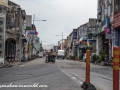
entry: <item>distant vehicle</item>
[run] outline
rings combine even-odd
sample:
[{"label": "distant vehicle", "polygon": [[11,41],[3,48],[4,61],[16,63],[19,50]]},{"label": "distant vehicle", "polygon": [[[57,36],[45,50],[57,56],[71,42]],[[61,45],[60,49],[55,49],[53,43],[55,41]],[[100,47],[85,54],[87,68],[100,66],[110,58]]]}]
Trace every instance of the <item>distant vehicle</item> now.
[{"label": "distant vehicle", "polygon": [[57,59],[60,58],[62,58],[64,61],[65,55],[65,50],[58,50],[57,55]]},{"label": "distant vehicle", "polygon": [[39,53],[38,56],[38,58],[43,58],[43,54],[41,53]]},{"label": "distant vehicle", "polygon": [[[83,61],[86,62],[86,52],[83,56]],[[90,57],[90,61],[92,61],[91,56],[97,53],[91,53]]]}]

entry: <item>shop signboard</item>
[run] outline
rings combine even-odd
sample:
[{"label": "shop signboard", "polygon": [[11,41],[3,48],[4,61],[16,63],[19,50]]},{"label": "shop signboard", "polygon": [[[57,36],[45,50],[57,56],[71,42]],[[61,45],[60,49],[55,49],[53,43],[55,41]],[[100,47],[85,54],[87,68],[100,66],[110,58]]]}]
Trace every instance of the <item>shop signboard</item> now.
[{"label": "shop signboard", "polygon": [[29,48],[31,51],[32,49],[32,45],[30,43]]},{"label": "shop signboard", "polygon": [[113,24],[114,28],[116,28],[120,26],[120,13],[114,15],[114,19]]},{"label": "shop signboard", "polygon": [[26,15],[26,22],[27,30],[31,30],[32,19],[32,15]]},{"label": "shop signboard", "polygon": [[115,36],[114,35],[113,33],[108,33],[106,34],[105,35],[106,39],[111,39]]},{"label": "shop signboard", "polygon": [[106,27],[104,29],[105,34],[106,34],[110,33],[110,29]]},{"label": "shop signboard", "polygon": [[34,30],[30,30],[30,34],[34,35],[35,33],[35,31]]},{"label": "shop signboard", "polygon": [[108,39],[109,39],[113,38],[114,34],[112,33],[111,32],[109,28],[105,27],[104,30],[105,34],[105,38]]}]

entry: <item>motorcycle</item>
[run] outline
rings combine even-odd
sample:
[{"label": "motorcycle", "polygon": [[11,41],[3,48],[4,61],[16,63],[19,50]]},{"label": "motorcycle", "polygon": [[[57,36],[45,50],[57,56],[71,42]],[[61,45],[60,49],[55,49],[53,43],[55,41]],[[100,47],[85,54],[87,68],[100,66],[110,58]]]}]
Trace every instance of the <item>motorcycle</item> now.
[{"label": "motorcycle", "polygon": [[46,58],[45,63],[49,63],[50,62],[55,63],[55,56],[53,55],[50,55],[46,56]]}]

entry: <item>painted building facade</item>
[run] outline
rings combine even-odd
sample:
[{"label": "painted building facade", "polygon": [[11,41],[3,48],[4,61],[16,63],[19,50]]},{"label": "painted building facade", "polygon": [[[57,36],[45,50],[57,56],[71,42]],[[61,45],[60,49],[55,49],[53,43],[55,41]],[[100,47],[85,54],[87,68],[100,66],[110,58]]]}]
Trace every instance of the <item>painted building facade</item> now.
[{"label": "painted building facade", "polygon": [[96,27],[97,37],[97,45],[96,43],[97,48],[97,52],[98,56],[100,52],[102,50],[104,50],[107,56],[107,57],[111,58],[112,56],[113,39],[112,37],[114,36],[111,34],[114,34],[113,28],[112,24],[113,26],[113,22],[114,8],[114,0],[98,0],[98,4],[97,7],[98,5],[97,18],[97,23]]}]

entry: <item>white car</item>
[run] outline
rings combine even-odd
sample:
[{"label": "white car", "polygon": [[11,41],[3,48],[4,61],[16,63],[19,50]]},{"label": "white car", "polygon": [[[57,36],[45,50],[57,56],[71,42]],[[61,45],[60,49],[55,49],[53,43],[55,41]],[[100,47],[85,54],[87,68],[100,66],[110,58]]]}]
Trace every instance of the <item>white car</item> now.
[{"label": "white car", "polygon": [[39,53],[41,54],[38,54],[39,59],[40,58],[43,58],[43,54]]}]

